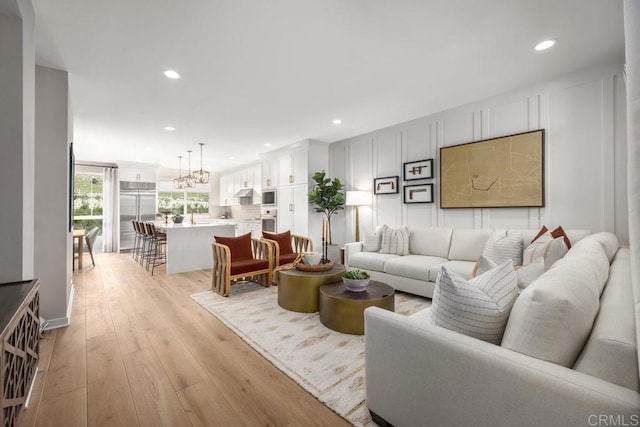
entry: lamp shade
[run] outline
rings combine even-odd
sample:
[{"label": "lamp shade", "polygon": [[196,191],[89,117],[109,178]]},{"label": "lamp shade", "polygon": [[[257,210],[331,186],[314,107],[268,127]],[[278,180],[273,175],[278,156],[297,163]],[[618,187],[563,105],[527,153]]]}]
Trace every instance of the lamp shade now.
[{"label": "lamp shade", "polygon": [[370,192],[364,191],[346,191],[346,197],[345,206],[358,206],[367,205],[371,204],[371,200],[372,196]]}]

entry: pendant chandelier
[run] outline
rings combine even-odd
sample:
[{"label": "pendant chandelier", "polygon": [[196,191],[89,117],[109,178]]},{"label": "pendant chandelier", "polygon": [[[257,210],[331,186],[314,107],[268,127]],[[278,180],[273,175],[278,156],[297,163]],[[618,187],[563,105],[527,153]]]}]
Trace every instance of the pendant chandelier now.
[{"label": "pendant chandelier", "polygon": [[182,177],[183,183],[184,181],[184,187],[182,188],[194,188],[196,183],[195,177],[191,174],[190,166],[190,162],[191,150],[187,150],[188,154],[188,173],[186,176]]},{"label": "pendant chandelier", "polygon": [[186,188],[186,184],[181,175],[181,160],[183,156],[178,156],[179,160],[179,174],[178,178],[173,179],[174,187],[176,189],[182,189]]},{"label": "pendant chandelier", "polygon": [[193,176],[195,180],[195,183],[205,184],[209,183],[210,173],[207,171],[203,170],[203,163],[202,165],[203,156],[202,152],[204,144],[205,143],[201,142],[199,143],[200,147],[200,156],[201,160],[200,169],[193,172]]}]

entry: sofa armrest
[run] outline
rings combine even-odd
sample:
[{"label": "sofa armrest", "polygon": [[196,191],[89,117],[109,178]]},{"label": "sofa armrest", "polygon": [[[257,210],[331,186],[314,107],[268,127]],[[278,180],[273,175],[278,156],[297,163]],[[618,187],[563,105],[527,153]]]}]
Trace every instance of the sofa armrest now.
[{"label": "sofa armrest", "polygon": [[344,264],[347,268],[349,265],[349,258],[352,254],[363,251],[363,243],[361,242],[352,242],[350,243],[346,243],[344,246]]},{"label": "sofa armrest", "polygon": [[515,425],[576,426],[596,425],[599,415],[621,416],[630,421],[640,413],[640,396],[637,392],[567,368],[534,358],[408,317],[373,307],[365,311],[366,402],[369,409],[395,426],[423,425],[426,419],[432,425],[511,426]]}]

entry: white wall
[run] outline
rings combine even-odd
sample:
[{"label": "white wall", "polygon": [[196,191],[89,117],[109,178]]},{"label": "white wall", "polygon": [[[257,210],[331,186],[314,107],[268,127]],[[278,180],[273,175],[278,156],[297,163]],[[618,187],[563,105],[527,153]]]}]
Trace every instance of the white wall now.
[{"label": "white wall", "polygon": [[35,231],[38,243],[35,249],[35,274],[40,278],[41,316],[50,322],[51,327],[68,324],[67,314],[70,302],[71,282],[71,253],[72,237],[68,229],[69,171],[68,107],[68,72],[38,66],[36,67],[35,106]]},{"label": "white wall", "polygon": [[[628,241],[628,221],[626,197],[626,122],[625,91],[621,64],[604,64],[525,89],[469,104],[331,144],[331,175],[346,180],[346,189],[373,190],[373,177],[399,176],[402,184],[402,162],[434,158],[435,178],[424,182],[434,182],[436,203],[405,205],[402,201],[402,187],[397,195],[375,195],[373,206],[360,208],[361,233],[371,233],[376,225],[447,226],[466,228],[539,228],[543,225],[552,226],[560,224],[565,228],[614,231],[625,245]],[[439,209],[439,148],[484,139],[545,128],[545,208]],[[336,218],[334,236],[340,236],[339,242],[353,241],[353,210],[348,207],[346,213]]]},{"label": "white wall", "polygon": [[34,95],[35,33],[33,9],[29,0],[1,0],[0,5],[0,73],[0,138],[3,152],[0,158],[0,182],[5,183],[0,188],[0,200],[2,200],[2,220],[0,226],[0,283],[34,278],[33,199],[34,181],[33,177],[34,147],[33,131],[34,121]]}]

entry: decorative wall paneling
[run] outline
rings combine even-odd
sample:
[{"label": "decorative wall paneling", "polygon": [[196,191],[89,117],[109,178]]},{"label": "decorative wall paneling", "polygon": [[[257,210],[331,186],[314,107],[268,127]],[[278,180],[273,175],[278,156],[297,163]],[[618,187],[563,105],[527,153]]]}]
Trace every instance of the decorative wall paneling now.
[{"label": "decorative wall paneling", "polygon": [[[402,187],[402,163],[434,157],[435,178],[414,183],[434,183],[436,204],[402,204],[402,188],[397,195],[374,196],[372,207],[361,209],[361,234],[371,233],[376,225],[447,226],[466,228],[538,228],[544,224],[615,232],[623,244],[628,241],[626,190],[626,135],[624,86],[620,64],[604,64],[525,89],[479,101],[334,143],[330,146],[332,162],[344,159],[336,170],[344,168],[344,175],[333,174],[345,179],[346,189],[371,190],[373,177],[399,175]],[[545,208],[439,209],[439,147],[447,146],[533,130],[545,127]],[[346,224],[344,234],[334,233],[335,240],[341,242],[353,240],[353,216],[350,208],[342,218]]]}]

